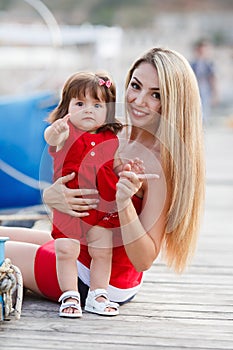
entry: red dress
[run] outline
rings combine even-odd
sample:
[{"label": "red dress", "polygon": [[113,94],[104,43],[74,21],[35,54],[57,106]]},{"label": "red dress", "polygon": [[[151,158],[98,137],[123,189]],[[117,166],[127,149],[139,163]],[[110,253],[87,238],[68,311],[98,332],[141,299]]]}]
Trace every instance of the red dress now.
[{"label": "red dress", "polygon": [[[49,151],[54,160],[54,181],[60,177],[75,172],[76,174],[75,178],[66,184],[68,188],[77,189],[77,188],[98,189],[99,193],[98,197],[99,201],[97,210],[93,209],[89,211],[89,216],[82,218],[76,218],[60,212],[56,210],[53,211],[53,224],[52,235],[54,239],[59,238],[66,237],[78,239],[81,243],[86,244],[86,233],[95,225],[107,227],[119,226],[119,221],[116,213],[115,197],[116,189],[116,185],[118,178],[113,169],[114,156],[119,144],[117,136],[112,131],[108,130],[96,134],[92,134],[75,128],[71,122],[69,122],[70,131],[69,136],[62,149],[56,152],[56,147],[50,145]],[[114,213],[111,215],[108,213]]]}]

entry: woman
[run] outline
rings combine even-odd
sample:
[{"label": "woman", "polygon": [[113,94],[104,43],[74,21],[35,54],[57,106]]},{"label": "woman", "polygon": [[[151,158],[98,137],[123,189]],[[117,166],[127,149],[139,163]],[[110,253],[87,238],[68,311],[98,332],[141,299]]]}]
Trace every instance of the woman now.
[{"label": "woman", "polygon": [[[189,262],[195,250],[201,216],[203,210],[204,188],[204,170],[201,107],[197,81],[189,64],[183,56],[172,50],[157,48],[153,48],[138,59],[131,68],[127,76],[125,97],[126,113],[130,123],[124,129],[119,137],[120,143],[119,155],[124,162],[139,155],[144,162],[145,174],[152,174],[143,178],[130,171],[130,164],[127,164],[119,176],[117,187],[116,199],[121,227],[120,234],[116,231],[113,250],[111,279],[108,291],[111,300],[120,303],[128,301],[137,293],[142,283],[143,272],[149,268],[161,252],[168,266],[173,268],[177,272],[182,272]],[[54,246],[48,232],[33,232],[29,229],[11,229],[1,227],[1,235],[9,236],[11,240],[22,242],[6,242],[6,255],[22,270],[25,287],[52,299],[58,299],[61,293],[56,275]],[[56,181],[44,194],[45,202],[52,207],[77,217],[81,217],[98,204],[90,195],[94,196],[95,190],[73,190],[66,188],[65,183],[72,179],[73,173]],[[86,246],[82,246],[78,262],[79,278],[79,290],[84,302],[88,290],[90,259]],[[71,313],[74,311],[67,308],[67,312]],[[158,173],[159,179],[155,178]]]}]

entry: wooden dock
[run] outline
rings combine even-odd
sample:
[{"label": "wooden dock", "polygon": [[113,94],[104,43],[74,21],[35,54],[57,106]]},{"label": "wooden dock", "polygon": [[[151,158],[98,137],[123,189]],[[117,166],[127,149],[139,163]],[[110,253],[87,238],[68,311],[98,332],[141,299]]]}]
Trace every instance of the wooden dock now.
[{"label": "wooden dock", "polygon": [[119,316],[108,318],[85,313],[82,319],[63,319],[58,317],[58,304],[39,298],[31,293],[26,293],[24,300],[21,318],[18,322],[13,319],[0,323],[0,350],[25,349],[56,349],[60,350],[91,349],[125,349],[140,350],[144,349],[179,350],[183,349],[196,350],[220,350],[233,349],[233,150],[233,130],[219,126],[209,128],[206,132],[207,177],[206,207],[204,220],[201,231],[197,253],[191,267],[181,277],[169,271],[160,261],[155,262],[153,266],[145,275],[145,280],[142,288],[133,301],[121,307]]}]

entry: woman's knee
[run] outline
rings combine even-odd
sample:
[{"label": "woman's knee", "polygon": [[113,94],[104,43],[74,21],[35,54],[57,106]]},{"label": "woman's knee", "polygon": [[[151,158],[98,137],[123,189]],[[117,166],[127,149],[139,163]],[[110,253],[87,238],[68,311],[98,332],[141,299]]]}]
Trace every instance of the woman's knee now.
[{"label": "woman's knee", "polygon": [[25,287],[37,293],[40,293],[39,289],[36,282],[35,273],[35,262],[37,251],[40,246],[34,244],[22,242],[16,242],[10,241],[6,243],[5,254],[6,258],[10,258],[11,262],[19,268],[22,274],[24,283],[24,287]]}]

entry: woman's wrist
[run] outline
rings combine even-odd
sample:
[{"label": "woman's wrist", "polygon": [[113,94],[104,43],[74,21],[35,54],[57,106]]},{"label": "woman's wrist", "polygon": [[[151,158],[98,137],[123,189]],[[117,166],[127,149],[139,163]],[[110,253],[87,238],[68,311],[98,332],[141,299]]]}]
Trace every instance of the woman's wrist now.
[{"label": "woman's wrist", "polygon": [[140,238],[145,235],[145,231],[143,227],[142,226],[137,213],[131,199],[127,199],[129,200],[125,201],[118,206],[118,213],[120,222],[122,237],[124,245],[127,245],[133,243]]},{"label": "woman's wrist", "polygon": [[126,209],[131,203],[132,205],[132,201],[131,198],[126,198],[128,199],[122,200],[120,199],[116,200],[118,212],[119,212]]}]

